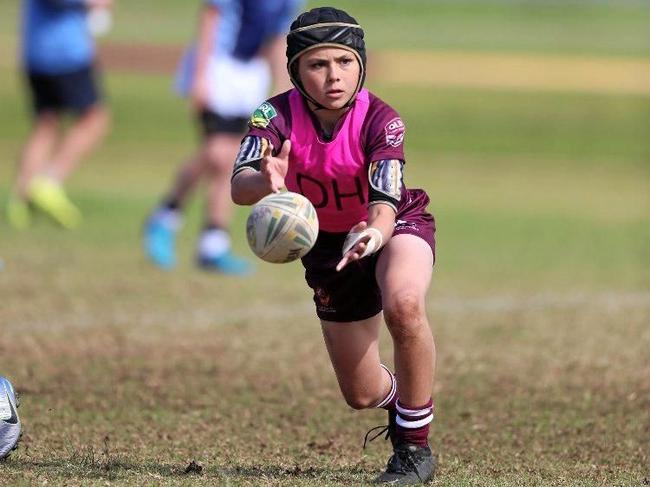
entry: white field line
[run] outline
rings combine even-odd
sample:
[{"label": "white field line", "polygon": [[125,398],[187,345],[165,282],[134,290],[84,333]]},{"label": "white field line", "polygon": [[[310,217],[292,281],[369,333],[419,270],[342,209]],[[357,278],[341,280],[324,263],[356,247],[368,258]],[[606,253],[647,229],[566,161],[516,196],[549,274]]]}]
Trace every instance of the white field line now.
[{"label": "white field line", "polygon": [[568,56],[532,54],[508,54],[453,51],[411,51],[383,50],[378,52],[369,60],[369,67],[382,83],[426,87],[443,86],[507,90],[583,92],[589,93],[650,95],[650,59],[644,58],[631,59],[627,58]]},{"label": "white field line", "polygon": [[[115,310],[106,314],[91,315],[83,313],[57,317],[53,320],[29,320],[10,323],[3,327],[6,331],[27,332],[25,331],[51,330],[54,325],[59,329],[80,328],[100,328],[128,327],[135,332],[145,330],[149,333],[169,328],[184,329],[206,329],[246,322],[251,323],[303,319],[306,324],[317,321],[312,302],[305,300],[295,302],[259,304],[226,309],[217,311],[205,308],[190,308],[169,312],[158,312],[154,310],[127,312],[123,310]],[[626,293],[618,292],[559,294],[543,294],[521,297],[502,295],[473,298],[451,297],[430,299],[427,309],[431,315],[442,314],[460,315],[468,313],[498,314],[516,312],[541,312],[554,310],[571,309],[587,306],[609,312],[620,312],[632,309],[647,309],[650,313],[650,292],[639,292]]]}]

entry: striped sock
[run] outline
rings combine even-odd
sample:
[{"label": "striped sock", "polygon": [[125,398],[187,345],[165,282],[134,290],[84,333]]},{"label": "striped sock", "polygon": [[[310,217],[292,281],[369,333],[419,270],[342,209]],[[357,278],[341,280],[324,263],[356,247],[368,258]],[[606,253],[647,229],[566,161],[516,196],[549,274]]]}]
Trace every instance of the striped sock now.
[{"label": "striped sock", "polygon": [[433,402],[431,398],[425,405],[419,406],[412,406],[404,404],[398,398],[396,402],[397,416],[396,421],[397,425],[396,430],[396,436],[400,442],[404,442],[424,447],[428,445],[428,436],[430,424],[434,417],[433,408]]},{"label": "striped sock", "polygon": [[384,399],[381,400],[378,404],[373,407],[377,408],[382,408],[390,411],[395,409],[396,395],[396,389],[397,391],[396,382],[396,377],[385,365],[381,364],[379,365],[388,373],[391,380],[391,388],[389,392]]}]

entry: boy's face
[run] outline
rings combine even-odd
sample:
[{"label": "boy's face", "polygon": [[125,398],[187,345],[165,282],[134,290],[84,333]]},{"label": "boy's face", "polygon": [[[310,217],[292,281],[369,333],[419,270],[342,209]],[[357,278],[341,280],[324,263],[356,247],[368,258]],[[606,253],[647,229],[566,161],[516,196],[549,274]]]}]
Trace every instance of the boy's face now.
[{"label": "boy's face", "polygon": [[360,65],[355,55],[346,49],[333,47],[321,47],[306,52],[298,59],[298,74],[306,92],[325,108],[330,109],[339,109],[345,106],[355,92],[360,77]]}]

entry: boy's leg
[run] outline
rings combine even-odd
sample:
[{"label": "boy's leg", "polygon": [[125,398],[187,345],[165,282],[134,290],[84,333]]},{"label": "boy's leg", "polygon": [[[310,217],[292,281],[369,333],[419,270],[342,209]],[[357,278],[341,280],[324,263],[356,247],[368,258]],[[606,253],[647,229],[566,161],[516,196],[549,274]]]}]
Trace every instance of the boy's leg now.
[{"label": "boy's leg", "polygon": [[62,138],[61,143],[55,152],[47,169],[47,176],[57,183],[62,185],[79,163],[92,149],[96,147],[106,134],[109,126],[109,113],[106,107],[101,104],[95,104],[82,113],[73,123]]},{"label": "boy's leg", "polygon": [[377,482],[398,485],[409,485],[427,482],[435,473],[437,461],[428,445],[429,426],[433,418],[433,404],[431,396],[435,369],[435,346],[426,315],[425,299],[431,278],[433,262],[433,253],[429,244],[419,237],[408,234],[400,234],[392,237],[379,257],[376,270],[377,280],[382,293],[382,302],[386,322],[393,339],[396,373],[398,378],[395,425],[391,433],[394,452],[388,463],[386,471],[377,478]]},{"label": "boy's leg", "polygon": [[155,265],[164,269],[171,269],[176,263],[176,252],[175,248],[176,236],[181,224],[182,211],[187,201],[206,171],[206,166],[201,149],[183,164],[176,174],[169,193],[147,218],[143,233],[143,246],[145,254]]},{"label": "boy's leg", "polygon": [[190,157],[178,170],[173,180],[171,189],[163,201],[163,205],[167,206],[168,208],[182,210],[185,206],[189,198],[196,188],[208,169],[203,156],[201,147],[197,152]]},{"label": "boy's leg", "polygon": [[[172,269],[176,264],[176,235],[181,225],[183,210],[188,200],[197,187],[199,183],[206,175],[209,168],[205,156],[203,142],[197,150],[180,168],[175,175],[170,191],[148,216],[145,223],[143,233],[143,246],[145,254],[151,262],[163,269]],[[202,136],[204,140],[209,128],[206,125],[205,116],[202,112],[196,117],[202,129]]]},{"label": "boy's leg", "polygon": [[230,191],[230,183],[234,162],[240,147],[241,140],[247,130],[250,115],[261,102],[266,98],[269,85],[268,69],[266,63],[256,59],[245,61],[233,58],[224,52],[214,52],[206,72],[208,88],[208,105],[201,115],[205,136],[204,146],[206,158],[210,168],[208,175],[208,193],[205,226],[199,241],[197,260],[198,265],[205,270],[241,276],[250,274],[253,270],[252,264],[247,260],[232,253],[230,242],[229,230],[233,208]]},{"label": "boy's leg", "polygon": [[238,152],[242,136],[239,134],[222,133],[209,136],[204,143],[204,156],[208,164],[208,189],[206,215],[207,223],[226,230],[229,226],[232,218],[233,206],[230,194],[230,180],[232,176],[234,162]]},{"label": "boy's leg", "polygon": [[81,213],[78,209],[69,199],[63,189],[63,183],[80,161],[99,141],[104,135],[108,126],[108,111],[102,106],[97,104],[85,110],[67,131],[61,141],[44,173],[31,181],[28,190],[30,200],[37,206],[65,228],[73,228],[81,222]]},{"label": "boy's leg", "polygon": [[[233,165],[239,149],[242,136],[240,132],[235,132],[224,125],[219,130],[212,133],[206,137],[203,147],[203,153],[208,167],[207,176],[207,195],[205,224],[199,241],[197,261],[203,269],[235,275],[246,275],[253,271],[252,265],[246,260],[233,254],[231,250],[229,231],[233,210],[233,205],[230,193],[230,180],[232,175]],[[246,121],[238,121],[239,125]]]},{"label": "boy's leg", "polygon": [[36,175],[42,172],[50,156],[57,138],[59,127],[59,115],[53,111],[46,111],[36,115],[33,126],[24,147],[18,163],[16,181],[13,193],[9,197],[7,204],[7,217],[10,224],[18,229],[26,228],[30,222],[30,214],[27,202],[27,192],[29,184]]},{"label": "boy's leg", "polygon": [[378,283],[382,293],[382,302],[386,321],[394,343],[396,373],[399,378],[398,395],[403,402],[412,405],[427,403],[431,397],[435,368],[435,346],[426,314],[425,301],[432,275],[433,255],[429,245],[422,239],[413,235],[401,234],[391,238],[379,257],[376,271]]},{"label": "boy's leg", "polygon": [[81,220],[81,213],[68,198],[63,189],[63,183],[85,155],[100,141],[107,131],[109,120],[108,112],[101,101],[101,95],[94,66],[90,65],[73,72],[45,77],[42,81],[34,81],[46,87],[50,100],[42,99],[43,103],[50,102],[56,105],[59,110],[70,112],[76,115],[76,119],[64,134],[59,145],[55,150],[43,171],[30,182],[27,190],[30,201],[64,227],[71,228],[77,225]]},{"label": "boy's leg", "polygon": [[379,330],[381,323],[381,313],[371,318],[361,321],[341,323],[321,320],[322,331],[329,355],[342,393],[348,405],[355,409],[363,409],[373,407],[381,404],[391,391],[393,379],[388,371],[381,366],[379,354]]},{"label": "boy's leg", "polygon": [[46,111],[36,115],[32,128],[24,147],[19,161],[16,185],[16,192],[19,197],[26,198],[26,194],[28,186],[34,176],[43,172],[50,158],[57,139],[60,123],[60,116],[57,112],[51,111]]}]

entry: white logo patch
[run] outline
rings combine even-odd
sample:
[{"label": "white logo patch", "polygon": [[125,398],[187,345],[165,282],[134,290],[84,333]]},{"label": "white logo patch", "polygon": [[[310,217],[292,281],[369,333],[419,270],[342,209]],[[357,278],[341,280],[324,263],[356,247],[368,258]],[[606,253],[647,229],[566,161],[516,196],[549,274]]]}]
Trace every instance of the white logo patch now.
[{"label": "white logo patch", "polygon": [[394,147],[399,147],[403,143],[405,131],[405,126],[401,118],[397,117],[389,121],[385,126],[386,142],[389,146]]}]

